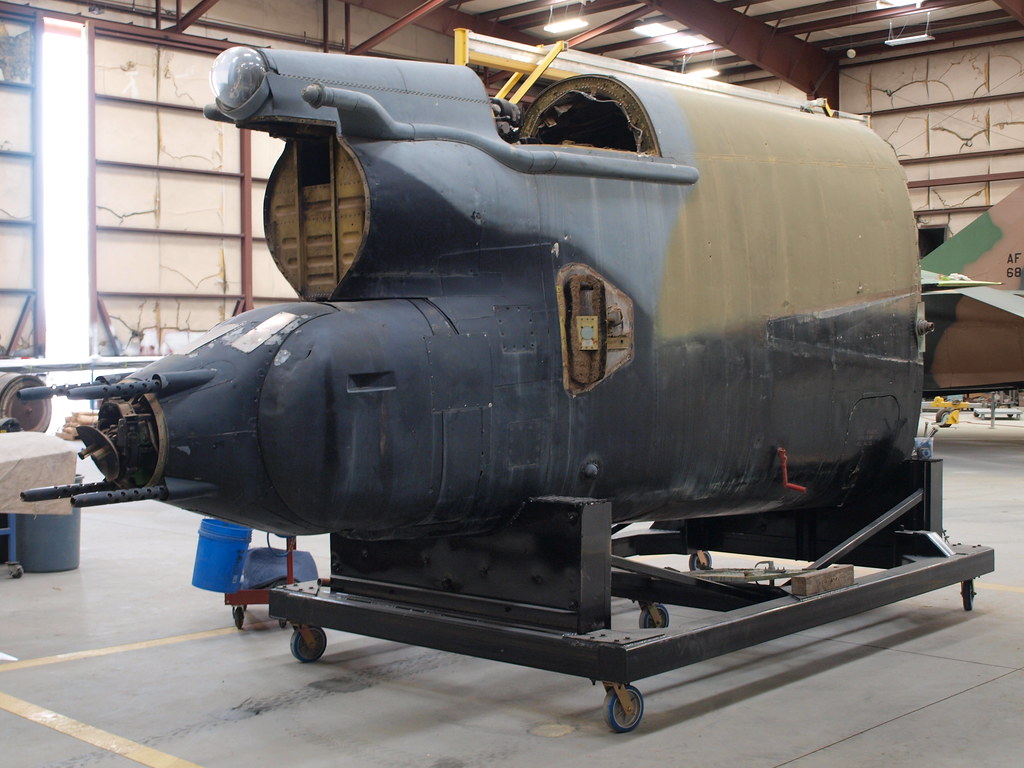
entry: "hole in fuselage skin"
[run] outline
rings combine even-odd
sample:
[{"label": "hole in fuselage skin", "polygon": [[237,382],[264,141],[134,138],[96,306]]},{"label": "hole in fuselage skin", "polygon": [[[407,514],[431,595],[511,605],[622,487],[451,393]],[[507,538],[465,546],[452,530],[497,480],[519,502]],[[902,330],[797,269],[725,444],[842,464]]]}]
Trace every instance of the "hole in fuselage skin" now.
[{"label": "hole in fuselage skin", "polygon": [[545,110],[540,120],[535,136],[542,144],[573,145],[636,152],[640,149],[640,141],[622,107],[616,101],[598,98],[578,92],[568,92]]},{"label": "hole in fuselage skin", "polygon": [[297,143],[298,155],[298,176],[299,186],[304,187],[316,186],[330,183],[332,166],[328,138],[306,138]]}]

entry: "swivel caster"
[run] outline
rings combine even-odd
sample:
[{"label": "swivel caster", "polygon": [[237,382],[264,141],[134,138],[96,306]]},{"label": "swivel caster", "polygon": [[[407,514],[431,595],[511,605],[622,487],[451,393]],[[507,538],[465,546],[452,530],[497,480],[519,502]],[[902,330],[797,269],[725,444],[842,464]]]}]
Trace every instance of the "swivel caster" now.
[{"label": "swivel caster", "polygon": [[293,656],[299,661],[305,663],[314,662],[321,658],[326,649],[327,640],[325,631],[319,627],[302,625],[295,628],[292,635],[290,647]]},{"label": "swivel caster", "polygon": [[974,598],[976,594],[973,580],[967,580],[961,583],[961,593],[963,604],[964,611],[972,611],[973,609]]},{"label": "swivel caster", "polygon": [[630,732],[638,726],[643,716],[644,708],[643,698],[638,689],[631,685],[604,682],[607,693],[604,700],[603,713],[605,721],[611,730],[620,733]]},{"label": "swivel caster", "polygon": [[705,550],[699,550],[689,556],[688,566],[690,571],[705,570],[710,570],[712,567],[712,558],[711,553]]},{"label": "swivel caster", "polygon": [[668,627],[670,619],[667,609],[664,604],[656,603],[642,602],[640,605],[639,627],[642,629],[659,628],[664,628]]}]

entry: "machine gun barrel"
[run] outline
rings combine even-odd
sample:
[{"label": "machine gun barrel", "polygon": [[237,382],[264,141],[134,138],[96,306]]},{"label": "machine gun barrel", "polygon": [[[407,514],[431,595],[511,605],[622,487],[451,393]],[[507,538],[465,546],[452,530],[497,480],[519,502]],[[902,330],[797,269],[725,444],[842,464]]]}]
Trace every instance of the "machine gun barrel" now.
[{"label": "machine gun barrel", "polygon": [[154,374],[150,379],[142,381],[136,380],[127,381],[122,377],[100,377],[97,381],[84,384],[26,388],[18,391],[17,395],[20,400],[36,400],[47,399],[57,396],[65,396],[73,400],[94,400],[111,398],[130,399],[145,394],[159,392],[170,393],[189,389],[205,383],[213,378],[214,372],[210,370],[189,371]]},{"label": "machine gun barrel", "polygon": [[106,482],[100,482],[86,484],[80,483],[28,489],[20,493],[21,500],[25,502],[33,502],[53,500],[72,497],[84,493],[99,492],[116,489],[114,484]]}]

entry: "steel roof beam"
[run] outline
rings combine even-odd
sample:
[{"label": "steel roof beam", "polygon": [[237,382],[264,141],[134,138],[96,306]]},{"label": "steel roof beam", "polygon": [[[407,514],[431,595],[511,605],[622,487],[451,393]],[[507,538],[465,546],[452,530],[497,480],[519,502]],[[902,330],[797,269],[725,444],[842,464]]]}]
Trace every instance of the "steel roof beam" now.
[{"label": "steel roof beam", "polygon": [[643,6],[629,12],[624,15],[592,29],[586,31],[566,41],[570,47],[575,47],[595,37],[611,32],[615,31],[633,22],[638,20],[649,13],[650,9],[645,6]]},{"label": "steel roof beam", "polygon": [[1024,0],[992,0],[1018,22],[1024,25]]},{"label": "steel roof beam", "polygon": [[[638,5],[643,0],[595,0],[587,4],[582,11],[583,17],[606,11]],[[546,24],[551,15],[550,9],[513,18],[503,23],[511,27],[522,30]],[[564,11],[565,4],[557,6],[554,18],[558,19]],[[573,10],[570,5],[569,12]]]},{"label": "steel roof beam", "polygon": [[[535,37],[524,33],[508,25],[456,10],[446,6],[421,17],[414,22],[416,26],[445,35],[452,35],[455,28],[467,28],[477,33],[522,43],[534,45],[542,42]],[[397,19],[399,19],[423,5],[423,0],[347,0],[347,4]]]},{"label": "steel roof beam", "polygon": [[172,31],[182,32],[199,20],[199,18],[220,1],[218,0],[201,0],[179,20],[176,24],[171,27]]},{"label": "steel roof beam", "polygon": [[450,0],[428,0],[421,5],[404,15],[396,21],[362,43],[352,48],[349,53],[355,55],[362,54],[372,49],[407,26],[441,6],[446,4]]},{"label": "steel roof beam", "polygon": [[835,59],[817,47],[782,32],[755,19],[723,7],[713,0],[645,0],[647,4],[797,88],[810,97],[826,97],[833,106],[838,106],[838,67]]}]

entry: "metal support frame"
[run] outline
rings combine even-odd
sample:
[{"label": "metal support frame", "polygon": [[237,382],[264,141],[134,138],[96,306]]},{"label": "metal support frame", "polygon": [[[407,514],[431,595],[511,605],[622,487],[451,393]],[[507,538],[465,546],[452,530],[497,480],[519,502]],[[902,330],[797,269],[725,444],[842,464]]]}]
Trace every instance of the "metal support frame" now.
[{"label": "metal support frame", "polygon": [[[520,516],[493,535],[373,542],[332,537],[332,577],[329,582],[303,583],[270,591],[270,616],[294,623],[299,631],[324,627],[602,681],[629,713],[622,685],[952,585],[973,596],[972,580],[995,569],[993,549],[979,546],[923,547],[930,555],[921,556],[922,532],[941,530],[941,462],[906,462],[877,496],[859,500],[854,517],[867,515],[873,522],[820,558],[820,563],[841,556],[855,563],[879,563],[878,547],[867,546],[878,538],[890,561],[881,571],[856,579],[853,585],[800,598],[784,587],[721,583],[614,555],[609,551],[683,554],[693,546],[684,520],[678,529],[656,529],[647,534],[612,536],[610,505],[590,500],[550,498],[531,502]],[[612,629],[607,605],[611,596],[626,597],[647,605],[659,601],[720,611],[717,615],[692,619],[678,626],[623,630]],[[822,526],[823,537],[809,542],[821,552],[837,526]],[[791,523],[790,536],[805,536],[798,517],[781,519]],[[843,518],[850,510],[832,509],[832,517]],[[526,589],[509,578],[533,582]]]},{"label": "metal support frame", "polygon": [[272,590],[270,597],[270,616],[302,625],[324,627],[597,680],[629,683],[952,585],[958,585],[994,570],[994,552],[988,547],[956,547],[952,558],[921,558],[902,566],[858,579],[853,586],[800,599],[791,595],[725,612],[710,619],[699,619],[676,628],[618,631],[607,629],[575,635],[535,626],[509,624],[453,612],[431,611],[394,601],[353,596],[308,583]]},{"label": "metal support frame", "polygon": [[925,493],[919,489],[874,521],[857,532],[812,563],[810,568],[818,570],[826,568],[835,563],[861,545],[865,543],[889,524],[901,517],[908,511],[921,502]]},{"label": "metal support frame", "polygon": [[[692,77],[672,71],[569,49],[561,53],[543,72],[541,79],[557,80],[579,75],[592,75],[623,76],[659,83],[668,83],[697,90],[721,93],[734,97],[805,111],[814,108],[814,103],[800,102],[753,89]],[[487,67],[525,74],[533,73],[544,58],[545,48],[490,37],[467,30],[455,30],[455,60],[457,64]],[[836,116],[861,122],[867,122],[863,116],[837,112]]]}]

